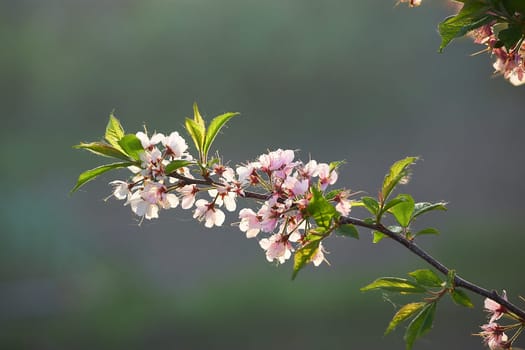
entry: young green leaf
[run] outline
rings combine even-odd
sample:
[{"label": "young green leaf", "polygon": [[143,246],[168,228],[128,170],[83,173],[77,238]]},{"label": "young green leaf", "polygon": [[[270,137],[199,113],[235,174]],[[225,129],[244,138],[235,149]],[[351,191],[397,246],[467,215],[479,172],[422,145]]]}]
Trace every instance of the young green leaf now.
[{"label": "young green leaf", "polygon": [[321,191],[315,188],[312,188],[312,192],[313,196],[308,205],[307,210],[308,214],[312,216],[318,226],[325,228],[329,228],[333,220],[338,214],[335,208],[330,203],[323,195]]},{"label": "young green leaf", "polygon": [[127,134],[121,138],[118,142],[122,150],[134,160],[140,160],[140,154],[145,151],[140,140],[135,134]]},{"label": "young green leaf", "polygon": [[112,113],[110,115],[108,123],[106,127],[105,136],[106,141],[111,145],[117,149],[122,150],[118,142],[123,138],[125,134],[123,128],[119,120]]},{"label": "young green leaf", "polygon": [[455,289],[455,282],[456,272],[454,269],[450,269],[447,275],[446,287],[451,289]]},{"label": "young green leaf", "polygon": [[131,160],[128,156],[122,152],[120,146],[118,149],[113,146],[103,142],[93,142],[89,143],[81,143],[72,147],[79,149],[85,149],[93,153],[98,155],[112,158],[116,158],[124,160]]},{"label": "young green leaf", "polygon": [[[218,116],[213,119],[210,123],[206,132],[205,138],[203,146],[203,154],[206,156],[216,136],[220,130],[225,124],[229,120],[233,117],[239,115],[239,113],[233,113],[229,112],[231,113],[226,113]],[[197,112],[198,114],[198,109]]]},{"label": "young green leaf", "polygon": [[446,19],[437,26],[442,40],[439,48],[439,52],[442,52],[445,47],[454,39],[460,37],[477,28],[492,21],[492,16],[488,15],[487,12],[490,8],[490,6],[478,1],[465,2],[465,3],[459,13]]},{"label": "young green leaf", "polygon": [[385,204],[383,208],[383,212],[385,212],[396,205],[405,201],[405,197],[399,196],[397,196],[397,197],[389,201]]},{"label": "young green leaf", "polygon": [[118,163],[114,163],[101,166],[88,170],[80,174],[76,184],[70,193],[74,193],[76,191],[85,184],[100,175],[110,170],[121,168],[133,165],[135,163],[129,162],[122,162]]},{"label": "young green leaf", "polygon": [[364,205],[372,215],[377,215],[379,211],[379,204],[376,199],[373,199],[375,198],[364,196],[366,197],[362,197],[361,200]]},{"label": "young green leaf", "polygon": [[437,229],[433,228],[428,228],[421,230],[416,233],[415,236],[431,234],[438,235],[439,233],[439,231]]},{"label": "young green leaf", "polygon": [[409,273],[409,275],[415,279],[418,284],[429,287],[441,287],[443,283],[443,281],[436,273],[431,270],[425,269],[420,269]]},{"label": "young green leaf", "polygon": [[344,160],[342,161],[336,161],[330,162],[329,166],[329,170],[330,172],[337,169],[342,165],[346,163]]},{"label": "young green leaf", "polygon": [[390,208],[389,211],[396,219],[402,227],[407,227],[410,223],[415,206],[413,198],[407,194],[401,194],[396,197],[402,200],[396,205]]},{"label": "young green leaf", "polygon": [[469,308],[473,308],[474,306],[467,294],[462,290],[457,289],[453,289],[450,294],[455,303],[461,306],[467,307]]},{"label": "young green leaf", "polygon": [[201,115],[199,111],[198,106],[196,102],[195,101],[193,105],[194,119],[193,119],[204,131],[205,129],[205,122]]},{"label": "young green leaf", "polygon": [[366,286],[360,289],[362,292],[372,290],[379,289],[392,292],[398,292],[402,294],[421,293],[427,292],[425,288],[412,281],[405,279],[394,277],[384,277],[378,279]]},{"label": "young green leaf", "polygon": [[396,328],[400,323],[409,318],[414,314],[423,308],[427,303],[423,302],[418,302],[414,303],[410,303],[405,305],[399,309],[393,317],[388,326],[384,334],[384,336],[388,334]]},{"label": "young green leaf", "polygon": [[169,174],[178,169],[194,163],[195,162],[184,160],[175,160],[171,162],[165,167],[165,173],[168,174]]},{"label": "young green leaf", "polygon": [[336,234],[347,237],[351,237],[354,238],[359,239],[359,235],[358,231],[354,225],[348,224],[344,224],[337,227]]},{"label": "young green leaf", "polygon": [[415,204],[414,209],[413,218],[414,218],[427,212],[435,210],[441,210],[445,211],[447,210],[446,206],[446,202],[431,203],[425,202],[420,202]]},{"label": "young green leaf", "polygon": [[379,242],[383,239],[389,236],[386,235],[384,234],[383,233],[378,231],[374,231],[373,234],[373,239],[372,241],[374,244]]},{"label": "young green leaf", "polygon": [[409,166],[415,162],[419,157],[407,157],[394,163],[391,167],[388,174],[384,178],[382,189],[382,195],[384,200],[386,201],[392,191],[397,185],[401,180],[409,175]]},{"label": "young green leaf", "polygon": [[301,269],[308,263],[309,263],[318,250],[321,239],[317,239],[312,241],[311,241],[304,246],[297,250],[294,256],[294,264],[293,269],[292,280],[295,279],[300,269]]},{"label": "young green leaf", "polygon": [[509,25],[509,27],[500,31],[498,34],[498,38],[504,45],[506,49],[510,52],[516,45],[520,40],[524,34],[523,35],[523,30],[520,26],[516,25]]},{"label": "young green leaf", "polygon": [[436,306],[436,302],[432,302],[423,307],[422,309],[410,323],[407,329],[405,334],[404,339],[406,343],[406,349],[411,350],[416,339],[422,336],[428,332],[432,327],[435,314]]},{"label": "young green leaf", "polygon": [[193,141],[197,150],[201,153],[202,153],[205,136],[205,128],[200,126],[200,124],[199,124],[193,120],[188,118],[186,118],[185,123],[185,127],[188,134],[189,134]]}]

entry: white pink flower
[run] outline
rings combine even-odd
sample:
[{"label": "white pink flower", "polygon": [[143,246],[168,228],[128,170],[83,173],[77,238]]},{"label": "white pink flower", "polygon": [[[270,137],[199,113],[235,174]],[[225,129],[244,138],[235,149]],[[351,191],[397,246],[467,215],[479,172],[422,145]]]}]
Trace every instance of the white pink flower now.
[{"label": "white pink flower", "polygon": [[483,331],[478,334],[483,338],[486,345],[492,350],[499,350],[510,349],[511,344],[507,342],[508,338],[506,334],[504,333],[503,328],[496,323],[491,323],[483,325],[481,327]]},{"label": "white pink flower", "polygon": [[[489,323],[493,323],[495,321],[500,319],[507,311],[507,309],[503,306],[491,299],[487,298],[486,298],[484,302],[484,305],[485,311],[489,312],[490,318]],[[506,291],[504,290],[502,294],[502,298],[507,301]]]},{"label": "white pink flower", "polygon": [[318,173],[320,185],[321,190],[325,190],[328,186],[333,184],[337,181],[338,177],[337,172],[334,170],[330,170],[330,169],[329,165],[325,163],[322,163],[318,165]]},{"label": "white pink flower", "polygon": [[246,233],[246,238],[252,238],[257,236],[261,229],[260,221],[260,217],[251,209],[247,208],[242,208],[239,213],[239,218],[241,218],[240,222],[239,227],[241,231]]},{"label": "white pink flower", "polygon": [[343,191],[339,193],[334,197],[334,201],[337,203],[335,208],[340,214],[344,216],[348,216],[350,212],[351,208],[351,202],[348,198],[349,194],[347,191]]},{"label": "white pink flower", "polygon": [[320,241],[319,246],[315,253],[312,255],[311,260],[315,267],[319,266],[322,262],[326,261],[324,253],[326,252],[322,244]]},{"label": "white pink flower", "polygon": [[127,182],[119,180],[115,180],[108,183],[113,186],[113,196],[118,199],[120,200],[127,199],[131,196],[131,191],[130,193],[129,185]]},{"label": "white pink flower", "polygon": [[157,133],[153,134],[151,138],[148,137],[146,133],[142,132],[138,132],[137,131],[136,136],[141,142],[142,146],[145,150],[150,150],[156,145],[159,143],[164,140],[165,136],[161,133]]},{"label": "white pink flower", "polygon": [[149,220],[154,218],[158,218],[159,207],[165,209],[174,208],[178,206],[179,200],[176,195],[167,192],[167,188],[162,184],[154,182],[147,182],[142,190],[138,190],[133,193],[125,204],[129,204],[133,212],[137,215]]},{"label": "white pink flower", "polygon": [[193,205],[196,199],[196,195],[199,191],[198,187],[195,185],[187,185],[178,189],[177,191],[182,195],[181,206],[182,209],[190,209]]},{"label": "white pink flower", "polygon": [[214,226],[221,226],[225,219],[225,215],[223,211],[216,207],[214,202],[209,202],[203,199],[200,199],[195,202],[196,208],[193,217],[196,218],[200,221],[205,221],[205,227],[210,228]]},{"label": "white pink flower", "polygon": [[174,131],[170,135],[166,137],[161,140],[166,149],[167,154],[175,158],[181,158],[184,154],[188,148],[188,146],[184,138],[181,137],[178,132]]},{"label": "white pink flower", "polygon": [[290,258],[293,248],[290,242],[290,236],[278,233],[266,238],[259,240],[259,244],[266,252],[266,257],[269,262],[276,260],[280,263],[283,263]]}]

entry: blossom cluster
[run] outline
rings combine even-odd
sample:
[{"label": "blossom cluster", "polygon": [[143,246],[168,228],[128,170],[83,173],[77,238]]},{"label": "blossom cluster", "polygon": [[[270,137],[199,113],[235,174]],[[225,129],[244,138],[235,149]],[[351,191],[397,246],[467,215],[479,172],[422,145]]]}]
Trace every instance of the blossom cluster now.
[{"label": "blossom cluster", "polygon": [[[217,161],[206,167],[200,164],[187,152],[188,144],[176,131],[167,136],[157,132],[150,137],[145,132],[139,132],[135,134],[144,149],[140,153],[140,166],[131,166],[127,168],[133,173],[129,181],[116,180],[109,183],[113,186],[113,196],[129,205],[134,213],[144,219],[150,220],[159,217],[159,210],[175,208],[179,206],[183,209],[193,209],[193,218],[204,222],[205,227],[221,226],[225,220],[224,210],[231,212],[237,210],[237,198],[242,197],[253,197],[259,201],[260,207],[255,210],[250,208],[242,208],[239,212],[239,228],[249,238],[257,237],[259,233],[267,236],[259,240],[259,245],[265,251],[267,260],[282,263],[289,259],[295,250],[308,243],[307,235],[313,224],[309,219],[306,209],[312,197],[312,187],[324,191],[336,182],[338,177],[336,166],[311,160],[306,163],[295,160],[295,151],[279,149],[259,156],[256,161],[246,163],[234,169]],[[339,190],[331,198],[336,211],[343,215],[348,215],[351,206],[348,192]],[[320,242],[318,248],[310,259],[316,267],[325,260],[323,247]],[[169,164],[175,161],[185,161],[184,165],[168,172]],[[197,168],[202,178],[197,180],[192,172],[192,167]],[[197,199],[199,192],[207,197]]]},{"label": "blossom cluster", "polygon": [[[478,333],[483,339],[486,345],[492,350],[496,350],[511,349],[511,343],[504,331],[506,327],[502,326],[495,322],[501,318],[507,312],[506,308],[493,300],[488,298],[486,298],[484,302],[484,308],[489,314],[489,322],[481,326],[482,332]],[[502,298],[507,301],[506,293],[504,290]]]},{"label": "blossom cluster", "polygon": [[495,74],[500,74],[512,84],[515,86],[525,84],[525,42],[519,41],[513,48],[509,49],[502,45],[496,36],[495,31],[496,21],[482,26],[470,32],[470,35],[476,44],[486,45],[485,51],[489,52],[496,59],[492,66],[495,70]]}]

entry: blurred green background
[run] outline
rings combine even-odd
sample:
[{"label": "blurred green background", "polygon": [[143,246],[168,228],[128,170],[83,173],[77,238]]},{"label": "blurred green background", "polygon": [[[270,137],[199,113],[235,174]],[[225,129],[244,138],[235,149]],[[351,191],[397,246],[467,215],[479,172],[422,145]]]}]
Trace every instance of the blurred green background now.
[{"label": "blurred green background", "polygon": [[[326,244],[331,266],[309,267],[292,283],[291,263],[277,268],[267,262],[256,240],[247,240],[236,227],[208,230],[179,209],[161,213],[161,219],[140,225],[129,209],[113,199],[105,203],[114,174],[100,178],[71,197],[67,195],[80,172],[100,164],[101,159],[70,147],[76,143],[101,139],[109,113],[113,110],[130,133],[140,130],[143,124],[162,133],[180,129],[195,100],[207,118],[228,111],[240,111],[242,116],[233,120],[216,144],[224,158],[236,164],[278,147],[300,149],[302,159],[346,160],[338,184],[374,195],[390,163],[407,155],[422,155],[411,182],[405,189],[418,200],[450,201],[449,212],[431,214],[418,225],[439,227],[442,237],[423,237],[419,243],[465,277],[489,288],[506,288],[513,301],[525,293],[523,270],[524,125],[524,88],[515,88],[500,78],[492,79],[489,56],[468,57],[480,49],[464,39],[440,55],[436,53],[439,41],[435,25],[453,10],[438,0],[411,11],[393,1],[235,0],[70,1],[0,0],[0,59],[2,184],[0,252],[0,349],[403,349],[402,327],[387,337],[382,336],[396,305],[413,299],[389,299],[378,293],[361,294],[358,289],[380,275],[400,276],[426,265],[390,241],[372,246],[369,232],[362,231],[361,241],[333,237]],[[447,300],[438,310],[434,330],[416,344],[416,349],[481,348],[480,338],[471,336],[485,320],[481,298],[473,297],[477,309],[462,310]]]}]

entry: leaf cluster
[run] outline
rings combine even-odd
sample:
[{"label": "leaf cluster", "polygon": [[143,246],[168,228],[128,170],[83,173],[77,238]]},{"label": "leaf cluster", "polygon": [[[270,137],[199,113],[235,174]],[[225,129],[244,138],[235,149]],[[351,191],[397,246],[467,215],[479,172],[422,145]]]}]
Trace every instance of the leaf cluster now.
[{"label": "leaf cluster", "polygon": [[406,329],[404,337],[407,350],[409,350],[413,347],[415,340],[426,334],[432,327],[436,309],[439,301],[445,294],[449,294],[454,302],[465,307],[474,307],[466,293],[454,287],[453,282],[455,274],[452,270],[446,281],[442,280],[436,273],[428,269],[421,269],[408,273],[409,278],[385,277],[379,278],[361,289],[364,292],[374,290],[380,290],[401,295],[416,294],[423,294],[427,295],[421,301],[408,303],[403,306],[396,312],[385,330],[385,335],[393,331],[397,326],[405,321],[410,320]]},{"label": "leaf cluster", "polygon": [[[463,0],[458,2],[463,3],[461,10],[456,14],[445,19],[437,26],[442,40],[439,49],[440,53],[454,39],[464,36],[469,32],[488,24],[495,25],[497,29],[496,35],[498,40],[494,47],[505,47],[509,52],[524,40],[525,34],[525,1],[521,0]],[[517,12],[521,16],[514,16]]]}]

